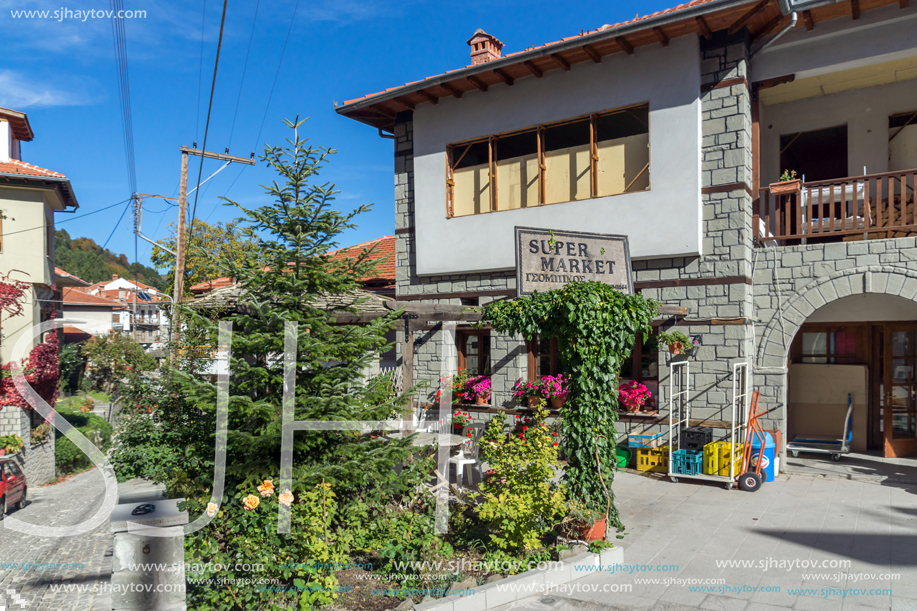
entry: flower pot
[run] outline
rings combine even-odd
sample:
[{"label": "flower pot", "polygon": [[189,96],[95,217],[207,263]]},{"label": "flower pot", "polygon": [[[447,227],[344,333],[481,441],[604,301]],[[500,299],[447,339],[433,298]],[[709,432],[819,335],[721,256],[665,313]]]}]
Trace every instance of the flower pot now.
[{"label": "flower pot", "polygon": [[678,355],[684,353],[684,348],[683,344],[677,343],[668,346],[670,354],[674,355]]},{"label": "flower pot", "polygon": [[489,400],[483,397],[479,396],[475,398],[475,404],[478,405],[487,405]]},{"label": "flower pot", "polygon": [[453,433],[461,435],[466,425],[453,425]]},{"label": "flower pot", "polygon": [[561,409],[564,403],[564,399],[560,398],[551,398],[551,407],[554,409]]},{"label": "flower pot", "polygon": [[606,532],[606,519],[603,518],[590,525],[579,528],[579,534],[584,541],[590,542],[604,539]]},{"label": "flower pot", "polygon": [[534,396],[531,396],[527,397],[527,406],[532,409],[536,408],[538,399],[538,397]]},{"label": "flower pot", "polygon": [[772,183],[769,185],[769,189],[772,195],[778,196],[781,195],[788,195],[800,192],[801,190],[801,179],[794,179],[794,180]]},{"label": "flower pot", "polygon": [[0,449],[0,457],[5,456],[6,452],[6,451],[5,447],[4,449]]}]

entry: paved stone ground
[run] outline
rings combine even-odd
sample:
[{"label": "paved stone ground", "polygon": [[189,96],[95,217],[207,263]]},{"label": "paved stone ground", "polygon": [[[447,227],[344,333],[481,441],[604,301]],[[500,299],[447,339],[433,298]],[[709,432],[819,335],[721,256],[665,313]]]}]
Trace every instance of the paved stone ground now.
[{"label": "paved stone ground", "polygon": [[[0,596],[6,596],[6,609],[18,611],[23,607],[14,603],[6,591],[11,588],[27,601],[27,611],[109,611],[111,607],[110,593],[106,591],[111,575],[111,534],[107,520],[90,534],[64,538],[42,538],[30,536],[4,528],[0,521]],[[29,500],[24,508],[11,514],[23,521],[52,526],[75,525],[94,514],[104,495],[103,480],[97,470],[93,469],[59,484],[29,489]],[[26,570],[3,568],[4,563],[23,563],[46,564],[83,563],[83,569],[54,570],[30,569]],[[86,586],[86,592],[52,592],[49,586],[64,582]]]},{"label": "paved stone ground", "polygon": [[[582,590],[535,596],[501,608],[523,611],[586,611],[604,609],[704,609],[728,611],[775,611],[779,609],[856,611],[882,609],[917,611],[917,484],[908,484],[895,477],[875,478],[876,464],[871,464],[865,482],[843,476],[796,473],[782,476],[753,493],[682,479],[678,484],[631,473],[618,473],[614,486],[617,503],[628,534],[620,543],[625,549],[625,565],[678,565],[678,572],[593,573],[572,583]],[[717,567],[718,560],[767,562],[851,560],[848,568],[743,568]],[[664,578],[723,579],[709,591],[691,591],[691,585],[663,583]],[[630,593],[616,593],[584,590],[605,585],[632,585]],[[854,581],[856,574],[883,575],[900,574],[900,580],[883,579]],[[891,589],[892,594],[873,595],[849,593],[851,589]],[[836,589],[811,595],[789,592],[796,588]],[[658,579],[657,583],[637,583],[642,579]],[[886,463],[893,472],[901,465]],[[847,597],[836,591],[848,589]]]}]

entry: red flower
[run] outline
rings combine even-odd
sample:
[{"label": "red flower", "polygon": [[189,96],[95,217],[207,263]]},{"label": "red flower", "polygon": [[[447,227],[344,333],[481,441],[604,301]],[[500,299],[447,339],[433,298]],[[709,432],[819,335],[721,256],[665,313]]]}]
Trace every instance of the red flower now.
[{"label": "red flower", "polygon": [[557,436],[559,434],[556,432],[557,431],[553,432],[552,433],[553,436]]},{"label": "red flower", "polygon": [[553,446],[558,446],[558,442],[553,442]]},{"label": "red flower", "polygon": [[527,428],[529,427],[525,426],[523,428],[524,431],[528,429]]}]

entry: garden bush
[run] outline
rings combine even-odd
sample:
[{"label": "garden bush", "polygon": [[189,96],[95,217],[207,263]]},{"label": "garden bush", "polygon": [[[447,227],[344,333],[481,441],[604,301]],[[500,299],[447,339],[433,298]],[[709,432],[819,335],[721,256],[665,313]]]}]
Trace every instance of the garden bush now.
[{"label": "garden bush", "polygon": [[[112,434],[112,427],[105,419],[95,414],[66,411],[58,411],[56,417],[63,418],[100,449],[104,453],[110,445]],[[55,462],[58,476],[64,476],[84,470],[94,465],[89,457],[58,430],[56,434]]]}]

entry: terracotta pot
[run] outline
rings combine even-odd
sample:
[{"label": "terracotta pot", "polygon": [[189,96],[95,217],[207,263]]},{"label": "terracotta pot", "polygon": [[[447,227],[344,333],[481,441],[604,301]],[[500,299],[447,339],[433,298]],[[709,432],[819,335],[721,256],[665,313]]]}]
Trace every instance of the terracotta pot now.
[{"label": "terracotta pot", "polygon": [[579,533],[582,539],[588,542],[605,539],[606,529],[606,520],[604,518],[588,526],[582,527],[579,529]]},{"label": "terracotta pot", "polygon": [[527,397],[527,405],[528,407],[533,409],[536,407],[538,398],[534,396],[531,396]]},{"label": "terracotta pot", "polygon": [[475,404],[478,405],[486,405],[488,404],[488,400],[483,397],[479,396],[478,395],[475,399]]},{"label": "terracotta pot", "polygon": [[795,180],[785,181],[770,184],[769,189],[772,195],[786,195],[796,193],[801,191],[801,179],[793,179]]},{"label": "terracotta pot", "polygon": [[551,407],[555,409],[561,409],[564,404],[564,399],[560,398],[551,398]]},{"label": "terracotta pot", "polygon": [[0,449],[0,457],[5,456],[6,452],[6,449]]},{"label": "terracotta pot", "polygon": [[634,413],[639,412],[640,408],[639,406],[635,405],[631,406],[626,406],[626,411],[630,413]]},{"label": "terracotta pot", "polygon": [[683,344],[677,343],[668,346],[670,354],[677,355],[682,354],[684,350]]}]

